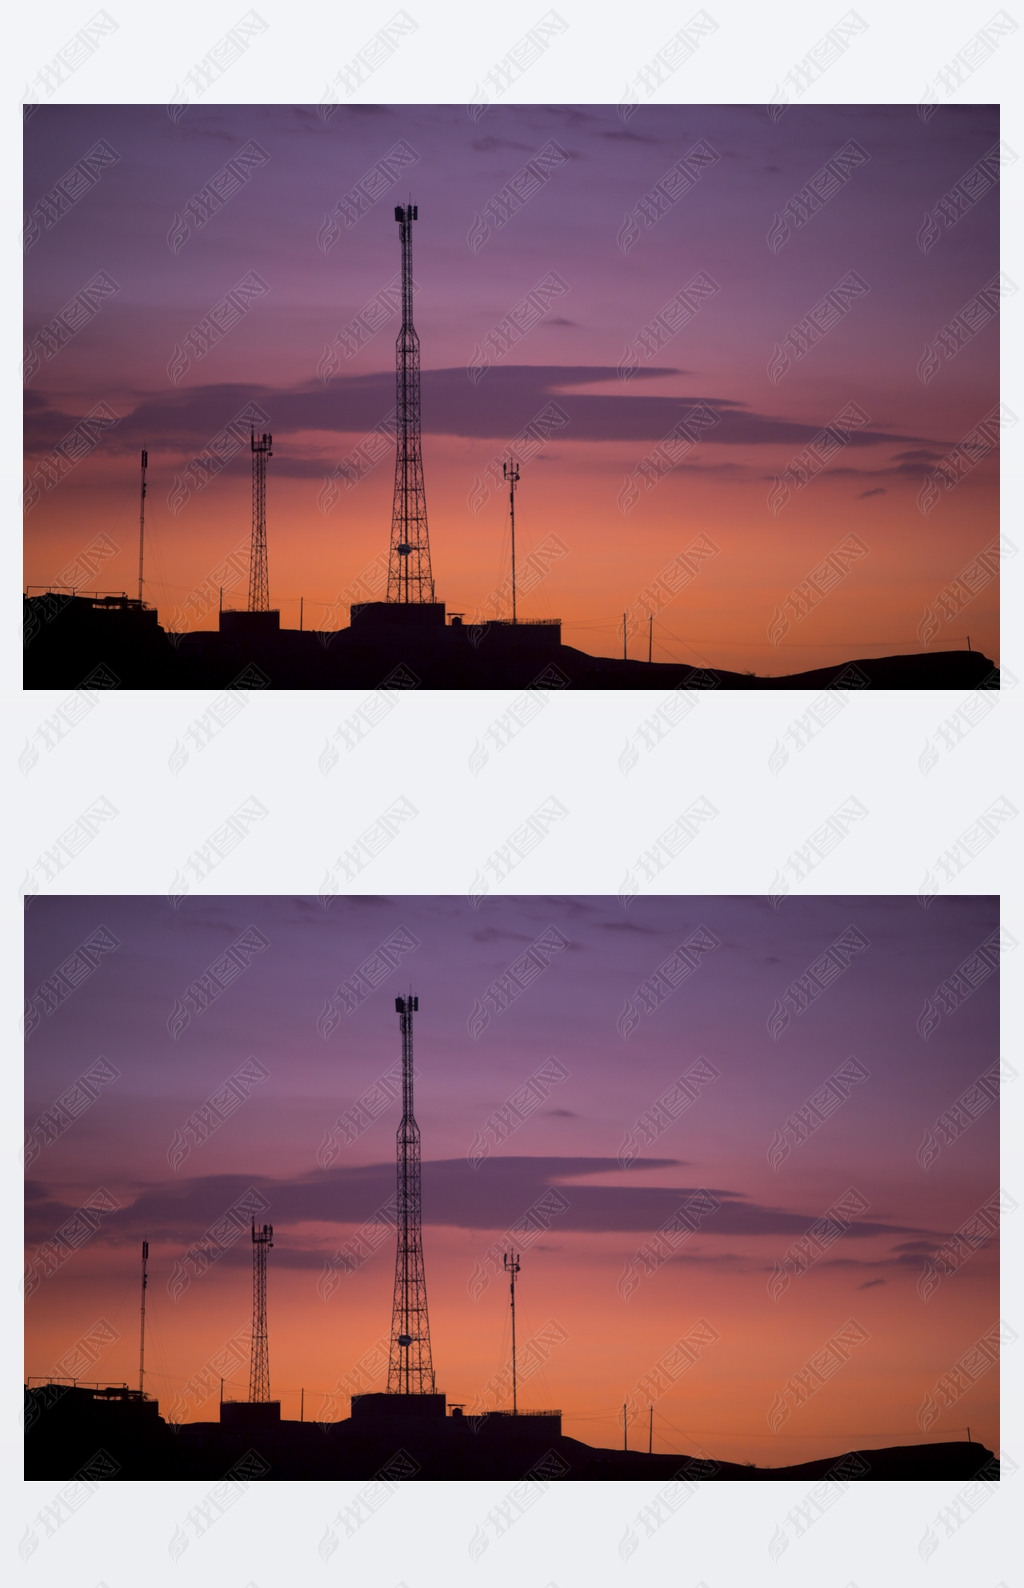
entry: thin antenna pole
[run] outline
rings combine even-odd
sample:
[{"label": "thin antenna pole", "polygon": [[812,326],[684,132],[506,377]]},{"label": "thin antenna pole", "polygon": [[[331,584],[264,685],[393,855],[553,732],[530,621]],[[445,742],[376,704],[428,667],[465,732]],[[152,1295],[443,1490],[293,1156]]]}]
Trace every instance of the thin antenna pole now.
[{"label": "thin antenna pole", "polygon": [[967,642],[968,650],[971,651],[970,635],[965,638],[967,638]]},{"label": "thin antenna pole", "polygon": [[623,1431],[624,1445],[623,1443],[624,1453],[627,1449],[627,1403],[623,1403]]},{"label": "thin antenna pole", "polygon": [[648,662],[651,663],[652,659],[652,642],[653,620],[653,614],[649,614],[649,647]]},{"label": "thin antenna pole", "polygon": [[512,586],[512,620],[514,626],[517,620],[516,589],[515,541],[514,534],[514,510],[515,488],[520,478],[520,468],[513,457],[507,463],[503,463],[503,470],[504,478],[509,481],[510,487],[511,560]]},{"label": "thin antenna pole", "polygon": [[141,479],[140,512],[139,574],[139,591],[138,598],[141,607],[143,597],[143,564],[144,542],[144,530],[146,487],[146,473],[148,462],[148,452],[144,449],[141,453]]},{"label": "thin antenna pole", "polygon": [[220,1405],[223,1406],[224,1397],[223,1393],[224,1387],[224,1377],[222,1376],[220,1380]]},{"label": "thin antenna pole", "polygon": [[148,1241],[144,1240],[142,1244],[141,1308],[140,1313],[140,1353],[139,1376],[139,1391],[141,1396],[144,1388],[144,1349],[148,1248]]},{"label": "thin antenna pole", "polygon": [[300,1422],[304,1422],[304,1387],[300,1391]]},{"label": "thin antenna pole", "polygon": [[300,632],[303,631],[304,598],[300,596]]},{"label": "thin antenna pole", "polygon": [[623,659],[627,660],[627,613],[623,612]]},{"label": "thin antenna pole", "polygon": [[516,1343],[515,1326],[515,1282],[521,1266],[517,1255],[513,1252],[504,1254],[504,1268],[510,1275],[510,1285],[512,1332],[512,1377],[513,1399],[513,1415],[517,1415]]},{"label": "thin antenna pole", "polygon": [[649,1454],[651,1454],[653,1446],[653,1407],[652,1403],[649,1407]]}]

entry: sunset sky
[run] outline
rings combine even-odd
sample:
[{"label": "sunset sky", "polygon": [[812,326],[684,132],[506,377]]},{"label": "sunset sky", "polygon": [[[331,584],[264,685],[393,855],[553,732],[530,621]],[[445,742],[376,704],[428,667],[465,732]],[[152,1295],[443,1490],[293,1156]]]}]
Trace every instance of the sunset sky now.
[{"label": "sunset sky", "polygon": [[[517,1302],[521,1406],[562,1407],[566,1433],[598,1445],[620,1442],[622,1402],[635,1404],[629,1443],[646,1449],[648,1401],[654,1400],[654,1448],[780,1465],[851,1449],[971,1434],[998,1450],[998,1369],[983,1372],[948,1406],[935,1388],[998,1322],[998,1256],[991,1211],[999,1188],[997,1106],[989,1106],[998,1053],[997,902],[988,898],[820,898],[694,898],[499,898],[302,898],[38,898],[28,904],[26,962],[26,1374],[51,1374],[100,1323],[108,1339],[79,1378],[137,1384],[139,1242],[150,1240],[146,1388],[184,1421],[216,1418],[216,1394],[192,1388],[210,1362],[228,1360],[226,1396],[247,1398],[251,1254],[247,1215],[223,1218],[252,1192],[275,1233],[268,1278],[271,1388],[286,1417],[333,1418],[347,1415],[349,1388],[383,1389],[394,1270],[394,1229],[377,1215],[393,1193],[400,1038],[394,996],[415,991],[416,1111],[422,1134],[425,1265],[437,1388],[468,1408],[510,1404],[499,1376],[508,1362],[508,1293],[499,1255],[511,1242],[523,1255]],[[837,1334],[857,1342],[804,1403],[791,1383]],[[974,1121],[957,1136],[936,1121],[969,1092]],[[70,1246],[50,1243],[77,1209],[93,1206]],[[974,1248],[954,1262],[948,1240],[970,1222]],[[680,1340],[702,1340],[681,1372]],[[806,1235],[832,1209],[827,1239]]]},{"label": "sunset sky", "polygon": [[[205,107],[41,105],[26,123],[26,586],[51,583],[102,536],[90,588],[135,591],[138,574],[138,451],[149,448],[145,592],[167,626],[214,627],[217,610],[192,595],[218,568],[226,605],[245,604],[250,520],[249,413],[275,438],[267,485],[270,598],[286,626],[331,626],[347,623],[348,602],[383,593],[395,456],[385,423],[394,402],[396,203],[414,201],[415,318],[422,345],[423,456],[436,596],[471,617],[508,615],[509,531],[499,462],[518,435],[523,474],[516,503],[520,617],[562,617],[564,641],[600,655],[620,653],[623,610],[630,611],[630,655],[647,656],[647,612],[654,613],[654,657],[777,675],[854,657],[973,645],[998,660],[998,584],[988,577],[944,609],[935,600],[998,534],[998,454],[991,442],[969,440],[955,488],[934,471],[998,403],[998,190],[989,169],[1000,132],[996,108],[941,105],[925,120],[913,106],[791,107],[775,122],[763,107],[492,107],[472,116],[464,106]],[[48,455],[100,403],[108,421],[96,444],[59,479]],[[804,448],[842,413],[857,419],[809,479]],[[231,424],[238,437],[213,475],[196,461]],[[691,446],[678,428],[711,411]]]}]

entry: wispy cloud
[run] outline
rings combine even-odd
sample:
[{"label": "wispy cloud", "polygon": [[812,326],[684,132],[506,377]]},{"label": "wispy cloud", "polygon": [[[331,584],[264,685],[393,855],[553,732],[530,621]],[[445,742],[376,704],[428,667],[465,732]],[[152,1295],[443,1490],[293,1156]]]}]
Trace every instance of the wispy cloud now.
[{"label": "wispy cloud", "polygon": [[[605,383],[620,388],[616,367],[600,365],[508,365],[490,369],[485,391],[469,384],[464,367],[423,371],[423,431],[467,438],[505,439],[519,428],[523,416],[556,395],[570,408],[573,440],[647,442],[664,437],[685,408],[704,403],[718,415],[718,423],[702,437],[701,447],[800,447],[820,434],[820,423],[759,413],[733,398],[696,391],[685,396],[591,390]],[[286,387],[215,384],[137,395],[107,445],[108,452],[130,452],[158,433],[169,450],[198,453],[225,418],[247,402],[257,402],[271,415],[276,439],[275,473],[313,475],[323,472],[322,452],[313,458],[309,444],[288,448],[286,436],[363,434],[370,415],[384,414],[393,403],[394,376],[390,368],[379,372],[336,376],[326,389],[318,379]],[[900,446],[885,472],[916,474],[939,458],[948,443],[868,426],[851,436],[850,447]],[[59,400],[38,392],[26,413],[25,447],[28,457],[47,450],[63,437],[77,416]],[[648,369],[636,371],[636,383],[679,372]]]},{"label": "wispy cloud", "polygon": [[[562,1189],[570,1204],[559,1220],[560,1229],[610,1233],[651,1231],[664,1224],[684,1200],[698,1191],[696,1185],[636,1185],[640,1172],[677,1171],[685,1165],[678,1159],[637,1159],[627,1181],[615,1158],[560,1156],[507,1156],[490,1158],[474,1172],[464,1158],[424,1161],[423,1178],[429,1223],[467,1229],[503,1229],[553,1185]],[[391,1161],[357,1167],[337,1167],[289,1178],[270,1178],[251,1173],[197,1177],[184,1183],[160,1182],[131,1194],[119,1189],[123,1208],[107,1220],[108,1239],[118,1243],[148,1233],[151,1238],[191,1240],[253,1182],[268,1199],[279,1227],[357,1224],[386,1202],[393,1189],[394,1167]],[[714,1219],[714,1237],[794,1236],[805,1232],[816,1215],[759,1203],[728,1187],[709,1188],[720,1205]],[[74,1207],[45,1191],[35,1197],[28,1208],[29,1241],[43,1239]],[[849,1237],[930,1236],[930,1232],[884,1222],[856,1221],[850,1225]],[[942,1237],[909,1243],[933,1251]],[[920,1261],[909,1253],[887,1261],[910,1265]],[[601,1185],[579,1183],[601,1176],[613,1183]]]}]

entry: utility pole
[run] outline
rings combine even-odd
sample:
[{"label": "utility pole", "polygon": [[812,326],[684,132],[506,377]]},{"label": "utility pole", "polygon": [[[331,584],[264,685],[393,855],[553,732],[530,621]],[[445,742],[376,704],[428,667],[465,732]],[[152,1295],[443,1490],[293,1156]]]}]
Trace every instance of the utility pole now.
[{"label": "utility pole", "polygon": [[624,1445],[623,1443],[624,1453],[627,1449],[627,1403],[623,1403],[623,1433]]},{"label": "utility pole", "polygon": [[521,1266],[518,1257],[514,1252],[504,1254],[504,1268],[510,1275],[511,1317],[512,1321],[512,1377],[513,1399],[513,1415],[517,1415],[516,1347],[515,1326],[515,1282]]},{"label": "utility pole", "polygon": [[388,1394],[433,1394],[434,1382],[429,1333],[422,1240],[420,1134],[413,1108],[413,1016],[418,1010],[418,997],[396,998],[402,1041],[403,1112],[397,1135],[397,1250],[387,1388]]},{"label": "utility pole", "polygon": [[269,610],[269,595],[266,532],[266,461],[272,454],[272,435],[264,433],[258,440],[251,427],[251,448],[253,460],[252,501],[252,534],[250,568],[249,612],[265,612]]},{"label": "utility pole", "polygon": [[253,1265],[253,1311],[252,1344],[249,1399],[251,1403],[265,1403],[270,1401],[270,1393],[266,1293],[266,1253],[272,1246],[273,1227],[265,1224],[259,1232],[252,1218]]},{"label": "utility pole", "polygon": [[146,481],[146,472],[148,464],[148,452],[144,448],[141,453],[141,482],[140,505],[140,532],[139,555],[139,590],[138,599],[141,607],[143,599],[143,568],[144,534],[145,502],[147,488]]},{"label": "utility pole", "polygon": [[652,659],[652,643],[653,621],[653,614],[649,614],[649,647],[648,662],[651,663]]},{"label": "utility pole", "polygon": [[649,1405],[649,1454],[652,1453],[653,1445],[653,1405]]},{"label": "utility pole", "polygon": [[511,562],[512,578],[512,620],[514,626],[517,620],[514,524],[514,506],[515,488],[520,478],[520,471],[517,462],[513,459],[503,463],[503,475],[510,485]]},{"label": "utility pole", "polygon": [[300,1391],[300,1422],[304,1422],[304,1387]]},{"label": "utility pole", "polygon": [[144,1240],[142,1244],[141,1306],[140,1323],[140,1355],[139,1378],[139,1391],[141,1396],[144,1388],[144,1353],[145,1319],[147,1279],[148,1241]]},{"label": "utility pole", "polygon": [[300,597],[300,632],[304,631],[303,630],[304,601],[304,597]]},{"label": "utility pole", "polygon": [[395,219],[400,228],[402,293],[402,323],[396,343],[396,463],[387,593],[387,602],[434,602],[425,499],[421,442],[420,392],[420,342],[413,323],[412,223],[418,218],[418,205],[396,206]]},{"label": "utility pole", "polygon": [[623,659],[627,660],[627,613],[623,612]]}]

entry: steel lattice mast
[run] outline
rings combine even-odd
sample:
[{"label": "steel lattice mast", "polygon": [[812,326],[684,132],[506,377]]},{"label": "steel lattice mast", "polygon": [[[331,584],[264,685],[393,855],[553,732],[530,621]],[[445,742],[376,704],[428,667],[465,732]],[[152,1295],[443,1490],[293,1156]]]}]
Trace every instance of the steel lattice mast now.
[{"label": "steel lattice mast", "polygon": [[250,568],[249,612],[264,612],[269,610],[269,593],[266,530],[266,461],[272,454],[272,435],[264,433],[259,439],[251,428],[251,447],[253,459],[252,496],[252,534]]},{"label": "steel lattice mast", "polygon": [[418,216],[418,206],[396,206],[394,216],[400,227],[402,266],[402,323],[396,344],[396,466],[387,596],[388,602],[434,602],[426,510],[421,445],[420,397],[420,342],[413,324],[412,223]]},{"label": "steel lattice mast", "polygon": [[396,998],[402,1038],[403,1112],[397,1135],[397,1252],[387,1393],[424,1394],[434,1393],[434,1375],[431,1356],[422,1242],[421,1213],[420,1134],[413,1112],[413,1015],[418,1009],[418,997]]},{"label": "steel lattice mast", "polygon": [[266,1258],[268,1249],[272,1248],[273,1227],[265,1224],[259,1232],[252,1220],[253,1266],[253,1309],[252,1342],[249,1399],[251,1403],[267,1403],[270,1399],[269,1365],[266,1296]]}]

